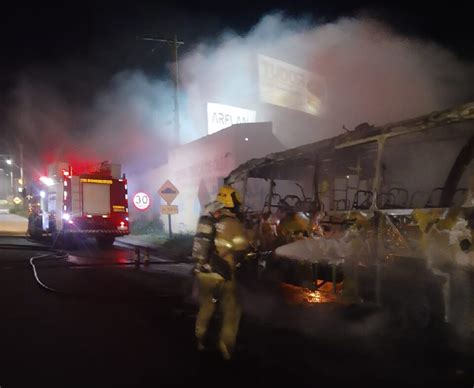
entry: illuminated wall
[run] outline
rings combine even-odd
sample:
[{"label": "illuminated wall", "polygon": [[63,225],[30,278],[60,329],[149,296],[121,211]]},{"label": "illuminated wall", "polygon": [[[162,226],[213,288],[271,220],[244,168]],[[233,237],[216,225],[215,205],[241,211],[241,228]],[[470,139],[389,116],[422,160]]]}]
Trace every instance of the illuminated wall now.
[{"label": "illuminated wall", "polygon": [[[173,203],[179,207],[179,215],[172,215],[172,227],[174,232],[194,232],[197,220],[205,205],[214,199],[218,189],[227,175],[240,164],[252,158],[261,157],[269,153],[285,149],[273,134],[271,123],[255,123],[234,125],[218,132],[184,145],[169,152],[167,164],[140,176],[129,177],[131,192],[141,190],[152,194],[152,209],[148,212],[149,217],[159,213],[159,204],[166,204],[159,197],[156,190],[168,179],[177,187],[180,193]],[[166,228],[167,228],[167,216],[161,216]],[[138,215],[137,211],[131,209],[131,217]]]}]

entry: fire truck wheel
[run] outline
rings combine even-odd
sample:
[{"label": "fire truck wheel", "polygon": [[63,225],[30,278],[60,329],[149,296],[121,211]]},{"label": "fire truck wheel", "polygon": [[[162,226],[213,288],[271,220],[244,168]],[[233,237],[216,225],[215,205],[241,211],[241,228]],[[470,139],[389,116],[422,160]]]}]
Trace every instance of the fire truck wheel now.
[{"label": "fire truck wheel", "polygon": [[97,244],[101,247],[105,248],[113,246],[115,239],[115,237],[113,236],[99,236],[101,237],[96,237]]}]

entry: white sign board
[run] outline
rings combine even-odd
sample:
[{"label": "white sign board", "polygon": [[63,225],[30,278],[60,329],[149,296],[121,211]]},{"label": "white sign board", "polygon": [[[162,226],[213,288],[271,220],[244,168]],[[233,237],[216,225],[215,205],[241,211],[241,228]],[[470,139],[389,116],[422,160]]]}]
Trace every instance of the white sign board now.
[{"label": "white sign board", "polygon": [[160,187],[159,192],[158,190],[159,194],[165,201],[168,205],[172,205],[171,204],[178,195],[179,193],[178,189],[168,180]]},{"label": "white sign board", "polygon": [[161,205],[160,210],[162,214],[167,214],[171,215],[174,214],[178,214],[178,206],[176,205]]},{"label": "white sign board", "polygon": [[256,111],[215,103],[207,103],[208,129],[208,133],[209,135],[235,124],[248,123],[254,123],[256,120]]},{"label": "white sign board", "polygon": [[291,109],[302,111],[316,116],[320,114],[322,109],[322,100],[326,93],[324,81],[321,77],[318,77],[312,73],[298,67],[270,57],[259,55],[258,58],[259,83],[260,97],[261,101],[267,103]]},{"label": "white sign board", "polygon": [[150,204],[150,199],[149,195],[143,192],[139,192],[134,195],[133,199],[133,203],[136,208],[140,210],[145,210],[149,208]]}]

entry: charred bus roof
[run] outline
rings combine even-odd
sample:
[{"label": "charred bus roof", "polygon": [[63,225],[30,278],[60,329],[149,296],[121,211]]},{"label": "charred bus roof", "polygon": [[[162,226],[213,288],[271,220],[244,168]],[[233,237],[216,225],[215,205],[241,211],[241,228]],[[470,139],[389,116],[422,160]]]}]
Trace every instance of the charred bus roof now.
[{"label": "charred bus roof", "polygon": [[[410,119],[380,126],[372,126],[365,123],[358,126],[353,130],[331,138],[290,149],[281,152],[273,153],[261,158],[252,159],[242,164],[231,172],[225,180],[229,185],[248,177],[252,178],[275,179],[294,179],[313,170],[315,164],[343,154],[350,155],[354,146],[359,145],[358,150],[359,155],[361,146],[368,155],[377,152],[378,142],[386,139],[408,134],[411,142],[422,137],[426,131],[436,128],[467,121],[474,120],[474,101],[462,105]],[[472,132],[474,128],[470,127],[468,131]],[[447,136],[454,136],[450,132]]]}]

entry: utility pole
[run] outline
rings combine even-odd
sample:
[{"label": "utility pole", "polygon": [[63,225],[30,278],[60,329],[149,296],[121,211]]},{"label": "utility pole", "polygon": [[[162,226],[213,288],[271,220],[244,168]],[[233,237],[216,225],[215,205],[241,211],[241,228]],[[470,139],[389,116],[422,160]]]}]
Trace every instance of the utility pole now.
[{"label": "utility pole", "polygon": [[178,52],[178,47],[184,44],[184,42],[178,40],[176,34],[173,40],[167,39],[158,38],[150,37],[141,37],[142,40],[158,42],[162,43],[166,43],[173,49],[174,71],[175,75],[174,80],[174,108],[175,136],[174,143],[175,146],[179,146],[180,142],[180,131],[179,108],[178,101],[179,79]]}]

